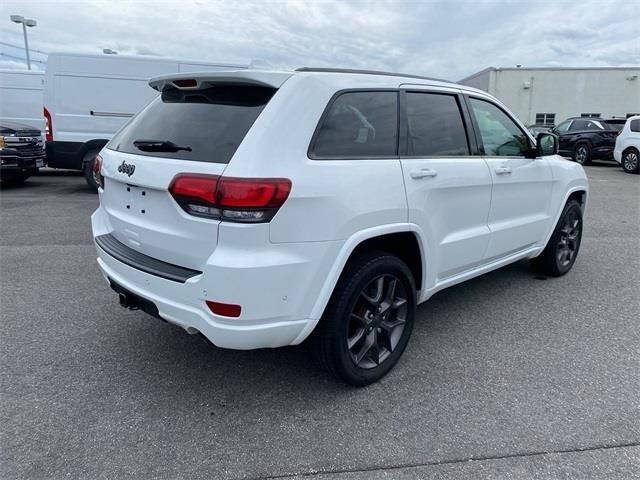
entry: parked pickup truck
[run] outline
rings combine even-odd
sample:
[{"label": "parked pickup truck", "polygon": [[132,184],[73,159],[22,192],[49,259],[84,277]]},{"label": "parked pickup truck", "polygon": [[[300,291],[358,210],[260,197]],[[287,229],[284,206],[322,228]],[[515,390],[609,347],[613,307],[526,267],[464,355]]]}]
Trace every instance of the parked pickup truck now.
[{"label": "parked pickup truck", "polygon": [[4,183],[18,183],[22,182],[32,175],[36,174],[39,168],[44,166],[45,156],[45,151],[40,130],[21,123],[0,120],[0,180]]}]

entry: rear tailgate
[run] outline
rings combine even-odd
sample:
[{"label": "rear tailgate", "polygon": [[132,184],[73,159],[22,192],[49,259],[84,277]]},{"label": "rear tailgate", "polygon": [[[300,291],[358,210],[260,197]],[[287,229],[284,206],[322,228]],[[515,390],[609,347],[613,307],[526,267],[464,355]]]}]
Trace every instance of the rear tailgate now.
[{"label": "rear tailgate", "polygon": [[160,97],[141,112],[115,136],[102,152],[104,185],[100,201],[112,228],[111,234],[123,244],[143,254],[165,262],[197,270],[201,270],[216,248],[219,220],[190,215],[181,208],[169,192],[172,181],[179,173],[191,173],[208,175],[221,175],[240,144],[276,90],[272,87],[230,84],[220,85],[200,84],[203,88],[178,89],[172,86],[165,86]]},{"label": "rear tailgate", "polygon": [[173,264],[199,270],[213,252],[217,244],[218,227],[219,221],[191,216],[182,210],[168,192],[168,188],[177,173],[188,172],[218,175],[222,173],[227,164],[182,161],[173,159],[157,158],[121,153],[106,149],[102,153],[103,163],[104,187],[100,201],[113,229],[111,233],[117,240],[129,247],[146,255]]}]

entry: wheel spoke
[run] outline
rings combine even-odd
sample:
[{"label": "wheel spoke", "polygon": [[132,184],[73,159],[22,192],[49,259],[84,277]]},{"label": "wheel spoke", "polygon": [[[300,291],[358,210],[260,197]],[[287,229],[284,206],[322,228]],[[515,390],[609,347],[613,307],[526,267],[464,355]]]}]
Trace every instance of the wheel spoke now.
[{"label": "wheel spoke", "polygon": [[379,306],[383,299],[384,291],[384,277],[380,276],[376,281],[376,291],[373,297],[369,295],[363,291],[362,294],[366,301],[375,306]]},{"label": "wheel spoke", "polygon": [[359,324],[363,326],[366,326],[370,323],[365,318],[355,313],[351,313],[351,318],[355,319]]},{"label": "wheel spoke", "polygon": [[348,338],[348,342],[347,340],[349,350],[351,350],[364,336],[366,331],[365,328],[361,328],[356,331],[356,332],[352,337]]},{"label": "wheel spoke", "polygon": [[360,364],[366,355],[371,349],[377,341],[376,337],[377,333],[375,329],[368,333],[362,346],[359,352],[355,356],[355,361],[356,365]]},{"label": "wheel spoke", "polygon": [[385,297],[385,302],[391,305],[393,301],[395,294],[397,282],[397,280],[395,277],[391,277],[391,278],[388,283],[387,292],[386,296]]},{"label": "wheel spoke", "polygon": [[385,320],[380,323],[381,328],[390,333],[397,327],[404,324],[406,320],[399,318],[397,318],[393,320]]}]

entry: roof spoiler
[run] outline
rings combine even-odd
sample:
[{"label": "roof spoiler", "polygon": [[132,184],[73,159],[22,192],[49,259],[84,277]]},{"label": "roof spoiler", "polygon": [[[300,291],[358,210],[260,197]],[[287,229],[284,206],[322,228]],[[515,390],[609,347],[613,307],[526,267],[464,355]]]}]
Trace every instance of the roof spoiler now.
[{"label": "roof spoiler", "polygon": [[155,77],[149,80],[149,85],[156,90],[161,92],[168,87],[183,90],[197,90],[218,85],[227,85],[232,84],[237,85],[258,86],[274,88],[279,88],[288,78],[292,76],[293,72],[281,72],[258,70],[238,70],[236,71],[222,71],[194,72],[175,74],[171,74]]}]

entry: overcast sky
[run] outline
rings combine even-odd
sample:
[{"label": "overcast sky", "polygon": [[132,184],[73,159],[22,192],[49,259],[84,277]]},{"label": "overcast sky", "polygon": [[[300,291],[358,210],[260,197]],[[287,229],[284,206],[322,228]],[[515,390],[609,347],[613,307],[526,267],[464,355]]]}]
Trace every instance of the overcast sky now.
[{"label": "overcast sky", "polygon": [[[153,2],[114,0],[56,1],[0,0],[0,66],[20,68],[22,64],[15,57],[24,57],[21,27],[8,21],[10,13],[37,19],[38,26],[29,30],[30,48],[44,52],[59,51],[100,52],[104,48],[111,48],[123,54],[141,54],[210,61],[260,59],[279,67],[334,66],[398,71],[458,80],[488,66],[640,66],[640,0],[553,1],[494,0],[460,1],[274,1],[240,0],[223,2],[199,0],[157,0]],[[35,51],[32,58],[42,61],[47,58]]]}]

